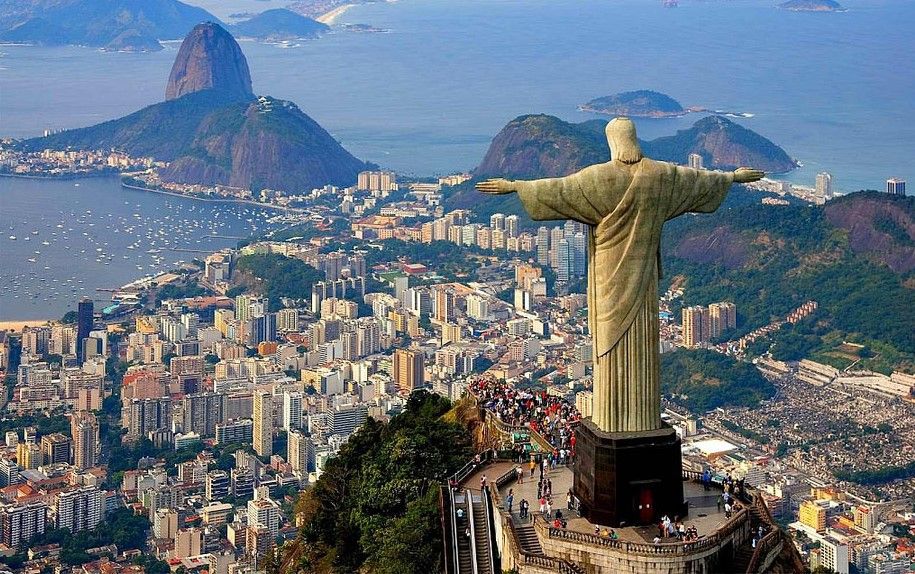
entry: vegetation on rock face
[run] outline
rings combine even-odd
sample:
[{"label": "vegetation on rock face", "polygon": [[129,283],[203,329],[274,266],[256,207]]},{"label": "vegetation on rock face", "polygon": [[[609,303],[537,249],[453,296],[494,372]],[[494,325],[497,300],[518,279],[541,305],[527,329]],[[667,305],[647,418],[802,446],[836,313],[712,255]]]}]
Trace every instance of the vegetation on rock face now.
[{"label": "vegetation on rock face", "polygon": [[386,423],[371,419],[351,437],[336,456],[328,461],[322,475],[313,488],[303,492],[296,506],[296,511],[303,526],[295,543],[284,546],[274,571],[283,572],[423,574],[437,570],[442,545],[438,506],[438,486],[472,457],[471,437],[459,423],[446,421],[444,417],[451,407],[448,400],[432,393],[417,391],[410,396],[404,411]]},{"label": "vegetation on rock face", "polygon": [[310,266],[299,259],[287,257],[280,254],[256,254],[240,257],[236,265],[236,271],[243,274],[247,274],[257,279],[255,288],[270,299],[270,306],[272,311],[276,310],[281,307],[280,298],[310,299],[313,284],[324,279],[324,273]]},{"label": "vegetation on rock face", "polygon": [[[683,305],[707,304],[725,299],[738,304],[738,335],[781,319],[809,299],[820,304],[810,321],[788,328],[773,337],[775,357],[792,360],[809,353],[827,355],[833,347],[847,340],[881,350],[872,358],[864,357],[861,365],[885,371],[915,365],[915,330],[915,290],[910,286],[915,268],[915,249],[897,241],[885,243],[891,234],[879,229],[879,214],[892,212],[897,229],[904,229],[915,238],[915,200],[868,192],[850,195],[823,206],[773,207],[757,205],[729,209],[723,208],[713,214],[682,217],[667,224],[662,242],[663,268],[667,279],[680,275],[687,278]],[[853,217],[831,217],[837,212],[858,214]]]},{"label": "vegetation on rock face", "polygon": [[712,351],[679,349],[677,351],[663,354],[661,358],[661,369],[662,393],[666,396],[672,396],[674,401],[685,405],[695,412],[705,412],[720,407],[754,407],[761,401],[772,397],[775,392],[774,386],[760,374],[758,370],[750,363],[736,361],[732,358]]}]

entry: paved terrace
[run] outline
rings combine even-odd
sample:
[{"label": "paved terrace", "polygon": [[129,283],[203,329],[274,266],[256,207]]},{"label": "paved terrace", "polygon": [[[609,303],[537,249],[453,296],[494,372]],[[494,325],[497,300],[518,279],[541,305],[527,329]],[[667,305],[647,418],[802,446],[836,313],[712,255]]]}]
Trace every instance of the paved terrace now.
[{"label": "paved terrace", "polygon": [[[478,491],[481,477],[485,475],[489,486],[519,466],[523,466],[523,482],[519,484],[513,479],[503,483],[498,489],[497,503],[502,504],[502,510],[507,510],[504,505],[509,490],[513,490],[514,498],[511,516],[514,524],[519,527],[532,523],[534,516],[540,516],[537,495],[537,484],[540,472],[536,468],[532,479],[527,466],[507,461],[496,461],[476,469],[463,482],[463,487]],[[700,484],[692,481],[683,481],[684,496],[688,504],[689,513],[684,520],[685,527],[695,526],[701,539],[720,530],[729,522],[723,510],[718,510],[717,501],[722,492],[713,486],[709,492]],[[596,526],[602,528],[606,525],[596,525],[581,517],[576,512],[567,510],[566,494],[572,486],[573,477],[572,468],[561,466],[543,475],[552,482],[553,511],[560,510],[567,521],[567,530],[592,535]],[[658,532],[657,526],[634,526],[615,529],[621,542],[652,543]],[[520,517],[518,507],[522,498],[530,502],[530,514],[525,520]],[[662,538],[661,544],[683,544],[670,538]],[[731,521],[737,520],[741,513],[733,512]]]}]

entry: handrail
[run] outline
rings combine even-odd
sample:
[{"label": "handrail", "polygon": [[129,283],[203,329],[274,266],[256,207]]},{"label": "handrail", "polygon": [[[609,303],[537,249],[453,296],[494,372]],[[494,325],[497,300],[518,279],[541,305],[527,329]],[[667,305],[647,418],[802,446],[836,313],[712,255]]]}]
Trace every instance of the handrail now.
[{"label": "handrail", "polygon": [[455,492],[448,486],[444,487],[449,494],[449,509],[451,516],[451,528],[452,550],[452,572],[455,574],[460,574],[460,563],[459,558],[460,548],[459,550],[460,541],[458,537],[457,522],[456,501],[454,496]]},{"label": "handrail", "polygon": [[516,563],[522,560],[524,564],[529,564],[555,570],[561,574],[584,574],[584,571],[577,566],[565,560],[548,556],[529,553],[521,548],[520,541],[511,517],[508,517],[507,524],[511,534],[511,550]]},{"label": "handrail", "polygon": [[776,529],[768,533],[758,542],[746,571],[749,574],[754,573],[758,570],[760,561],[770,553],[781,541],[780,531]]},{"label": "handrail", "polygon": [[487,557],[490,567],[490,571],[494,574],[500,572],[495,560],[496,556],[496,552],[495,539],[493,529],[493,503],[490,494],[490,490],[488,487],[481,490],[481,499],[484,511],[484,518],[486,522],[486,526],[487,536],[489,540],[489,554]]},{"label": "handrail", "polygon": [[633,554],[646,555],[668,554],[673,555],[689,554],[718,544],[722,538],[729,535],[741,525],[746,522],[749,512],[747,508],[741,508],[732,519],[716,532],[692,542],[661,543],[655,544],[629,542],[602,537],[587,533],[555,528],[547,523],[542,517],[535,515],[533,518],[534,528],[551,538],[559,538],[596,546],[619,549]]},{"label": "handrail", "polygon": [[467,506],[468,527],[470,532],[471,562],[472,568],[472,574],[479,574],[479,568],[478,559],[476,551],[476,534],[472,495],[470,489],[465,489],[465,502]]}]

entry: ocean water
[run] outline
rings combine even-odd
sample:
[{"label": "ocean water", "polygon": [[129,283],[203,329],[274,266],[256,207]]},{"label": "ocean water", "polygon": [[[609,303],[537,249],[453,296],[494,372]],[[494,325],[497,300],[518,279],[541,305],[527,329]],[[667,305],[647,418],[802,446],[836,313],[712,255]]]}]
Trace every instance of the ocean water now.
[{"label": "ocean water", "polygon": [[277,227],[265,221],[275,211],[240,204],[207,202],[123,188],[117,178],[86,178],[75,180],[30,180],[0,177],[0,320],[55,318],[74,308],[80,296],[92,297],[101,306],[110,302],[110,293],[96,290],[117,288],[137,278],[172,269],[177,261],[188,261],[224,247],[235,245],[239,239]]},{"label": "ocean water", "polygon": [[[598,117],[575,109],[589,99],[625,90],[654,89],[675,97],[684,105],[754,114],[738,122],[772,139],[805,165],[784,178],[811,186],[817,171],[830,171],[838,191],[883,187],[888,176],[915,180],[915,35],[915,3],[910,0],[843,0],[848,13],[791,13],[774,8],[775,0],[681,0],[679,9],[664,9],[659,0],[526,0],[403,0],[352,7],[338,22],[364,23],[389,30],[385,33],[336,32],[289,48],[243,41],[256,92],[295,101],[357,156],[404,173],[431,175],[471,169],[480,161],[492,137],[512,118],[527,113],[549,113],[574,122]],[[179,42],[173,41],[154,54],[111,54],[88,48],[0,46],[0,137],[31,137],[45,130],[78,127],[117,117],[161,100]],[[12,200],[27,202],[38,194],[65,210],[78,200],[102,214],[115,190],[83,183],[79,197],[65,184],[4,179],[0,184],[0,222],[5,224]],[[226,18],[228,14],[282,6],[283,0],[191,0]],[[681,118],[637,121],[640,136],[649,139],[687,128],[700,117],[692,115]],[[7,280],[10,252],[5,244],[0,247],[0,279]],[[18,317],[21,312],[0,294],[0,316]]]}]

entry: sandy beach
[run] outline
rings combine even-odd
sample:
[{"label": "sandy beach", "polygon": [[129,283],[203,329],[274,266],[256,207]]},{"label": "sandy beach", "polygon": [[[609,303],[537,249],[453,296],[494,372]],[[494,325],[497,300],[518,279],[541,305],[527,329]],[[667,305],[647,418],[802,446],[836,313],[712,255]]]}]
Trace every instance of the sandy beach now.
[{"label": "sandy beach", "polygon": [[41,326],[47,324],[52,319],[34,319],[36,320],[0,321],[0,331],[7,331],[20,332],[25,327]]},{"label": "sandy beach", "polygon": [[314,19],[317,21],[327,25],[332,25],[336,19],[344,13],[350,8],[356,4],[344,4]]}]

